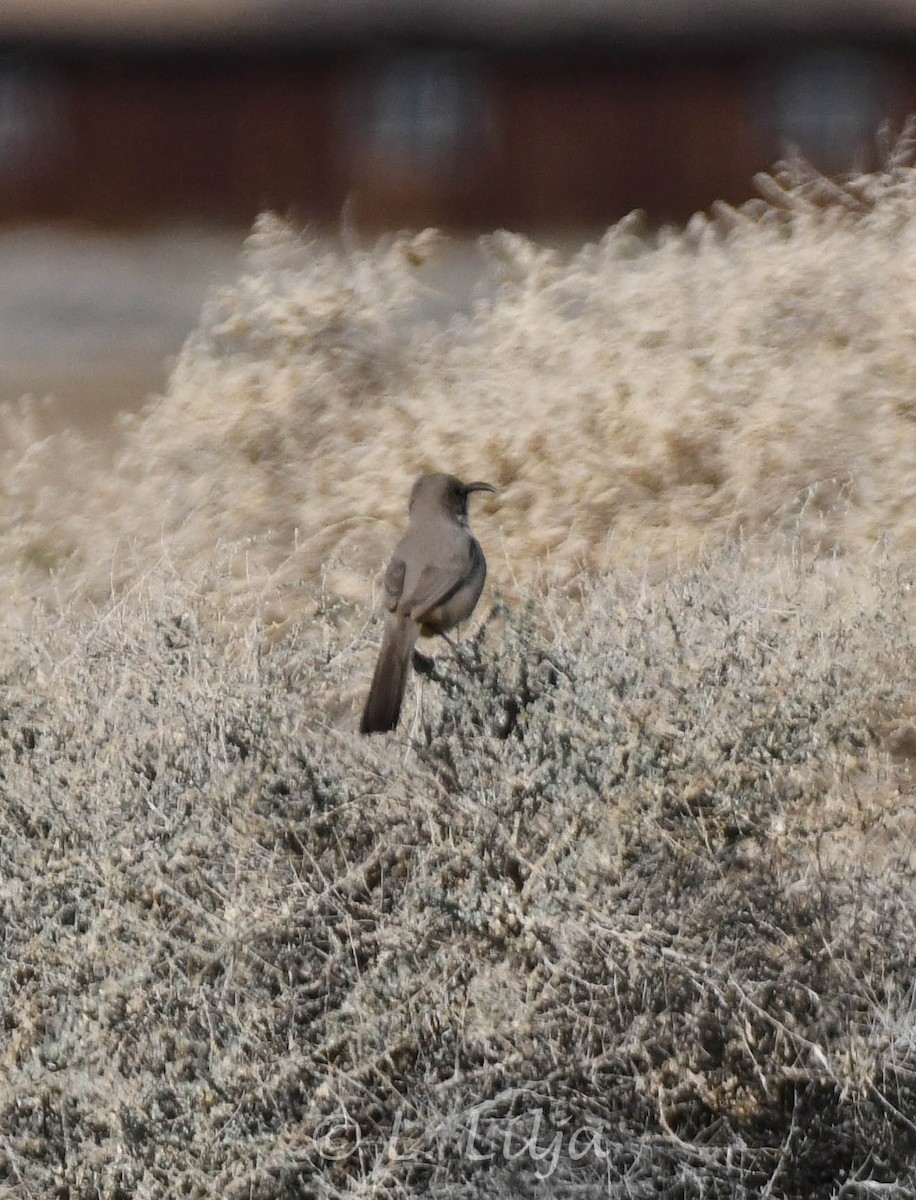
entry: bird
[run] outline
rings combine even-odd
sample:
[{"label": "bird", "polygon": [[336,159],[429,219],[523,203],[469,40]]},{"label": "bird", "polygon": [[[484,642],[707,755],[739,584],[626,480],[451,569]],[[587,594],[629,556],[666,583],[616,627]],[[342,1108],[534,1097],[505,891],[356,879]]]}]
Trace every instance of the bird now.
[{"label": "bird", "polygon": [[398,722],[412,653],[418,636],[444,635],[471,614],[483,590],[487,571],[486,560],[480,545],[469,529],[468,498],[474,492],[497,492],[491,484],[480,481],[465,483],[450,473],[421,474],[412,487],[408,508],[409,519],[406,531],[396,546],[384,577],[384,600],[387,612],[381,647],[360,724],[362,735],[394,731]]}]

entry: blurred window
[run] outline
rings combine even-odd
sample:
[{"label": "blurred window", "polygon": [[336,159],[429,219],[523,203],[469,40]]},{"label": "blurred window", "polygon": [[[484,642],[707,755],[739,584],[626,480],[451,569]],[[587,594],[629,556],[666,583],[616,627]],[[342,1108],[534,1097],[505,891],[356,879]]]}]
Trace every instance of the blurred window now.
[{"label": "blurred window", "polygon": [[456,163],[467,144],[480,138],[484,124],[484,109],[480,79],[474,57],[458,54],[418,52],[398,57],[373,68],[366,83],[358,135],[365,149],[391,166],[432,171]]},{"label": "blurred window", "polygon": [[37,165],[50,149],[56,132],[56,106],[53,86],[47,76],[39,70],[17,59],[0,60],[0,177]]},{"label": "blurred window", "polygon": [[869,156],[879,125],[888,115],[891,88],[888,70],[880,56],[863,51],[835,49],[802,53],[769,69],[761,82],[760,108],[763,123],[768,133],[783,148],[796,148],[817,167],[830,171],[845,171],[863,165],[860,160]]}]

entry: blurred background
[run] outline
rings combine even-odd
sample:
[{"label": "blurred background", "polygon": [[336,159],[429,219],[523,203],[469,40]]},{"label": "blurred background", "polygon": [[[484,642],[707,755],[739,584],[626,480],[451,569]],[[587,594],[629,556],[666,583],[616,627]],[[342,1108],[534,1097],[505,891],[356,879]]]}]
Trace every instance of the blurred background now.
[{"label": "blurred background", "polygon": [[[462,236],[500,226],[563,242],[594,236],[635,207],[656,223],[682,221],[719,198],[737,204],[754,195],[753,176],[793,147],[828,174],[875,167],[879,124],[897,129],[916,106],[916,0],[307,0],[2,0],[0,27],[0,399],[53,391],[78,426],[102,429],[115,409],[136,407],[167,378],[168,360],[194,325],[206,289],[234,275],[239,247],[255,214],[269,207],[332,236],[345,224],[368,238],[385,229],[434,225]],[[455,287],[467,285],[467,273],[453,256]]]}]

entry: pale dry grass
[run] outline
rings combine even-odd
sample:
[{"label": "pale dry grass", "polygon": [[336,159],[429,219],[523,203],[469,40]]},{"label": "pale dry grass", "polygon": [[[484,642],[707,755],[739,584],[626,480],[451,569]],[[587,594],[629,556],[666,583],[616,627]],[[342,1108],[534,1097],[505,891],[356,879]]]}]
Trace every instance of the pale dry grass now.
[{"label": "pale dry grass", "polygon": [[[6,412],[0,564],[6,598],[0,659],[0,1195],[91,1197],[333,1197],[529,1195],[685,1200],[908,1200],[916,1186],[916,997],[913,992],[916,718],[912,692],[916,437],[911,382],[916,181],[893,159],[885,176],[855,181],[824,205],[803,178],[770,205],[650,240],[625,224],[568,264],[508,235],[492,242],[503,284],[465,322],[418,331],[415,267],[429,240],[398,239],[368,255],[335,256],[266,216],[253,232],[242,277],[210,301],[163,397],[127,424],[111,455],[72,436],[36,439],[29,412]],[[432,466],[494,481],[502,495],[474,515],[491,563],[490,602],[457,663],[445,653],[412,689],[397,735],[363,740],[354,731],[376,644],[369,580],[389,549],[412,475]]]},{"label": "pale dry grass", "polygon": [[155,561],[162,538],[182,562],[207,565],[215,542],[245,542],[243,606],[256,594],[272,595],[277,617],[298,612],[294,584],[336,564],[331,586],[348,599],[366,602],[365,574],[379,566],[400,522],[410,482],[421,470],[440,467],[497,484],[501,498],[487,502],[481,525],[501,579],[570,578],[584,566],[601,571],[624,558],[687,556],[735,531],[794,524],[799,507],[807,507],[809,535],[841,554],[887,544],[909,554],[916,548],[916,184],[913,170],[890,163],[887,174],[860,182],[847,204],[812,204],[802,184],[785,193],[785,205],[697,219],[686,233],[640,237],[626,221],[567,262],[516,236],[490,238],[493,285],[470,316],[441,329],[416,325],[422,258],[436,249],[430,237],[396,239],[367,254],[338,255],[269,217],[257,222],[238,281],[212,296],[163,396],[126,425],[122,445],[103,472],[86,465],[86,445],[60,436],[39,446],[8,412],[0,564],[6,576],[27,567],[26,587],[43,589],[52,566],[58,588],[76,587],[104,596],[113,557],[118,580]]}]

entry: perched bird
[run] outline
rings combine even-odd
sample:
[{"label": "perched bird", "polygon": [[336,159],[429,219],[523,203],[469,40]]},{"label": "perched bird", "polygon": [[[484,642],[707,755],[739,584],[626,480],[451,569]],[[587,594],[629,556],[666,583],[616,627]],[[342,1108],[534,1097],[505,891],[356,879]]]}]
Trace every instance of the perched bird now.
[{"label": "perched bird", "polygon": [[483,589],[487,571],[484,553],[468,527],[468,497],[472,492],[497,490],[486,482],[463,483],[450,474],[434,473],[419,477],[410,492],[408,529],[397,545],[384,577],[385,603],[388,610],[381,648],[359,728],[363,734],[392,731],[398,722],[411,656],[418,635],[444,634],[471,615]]}]

